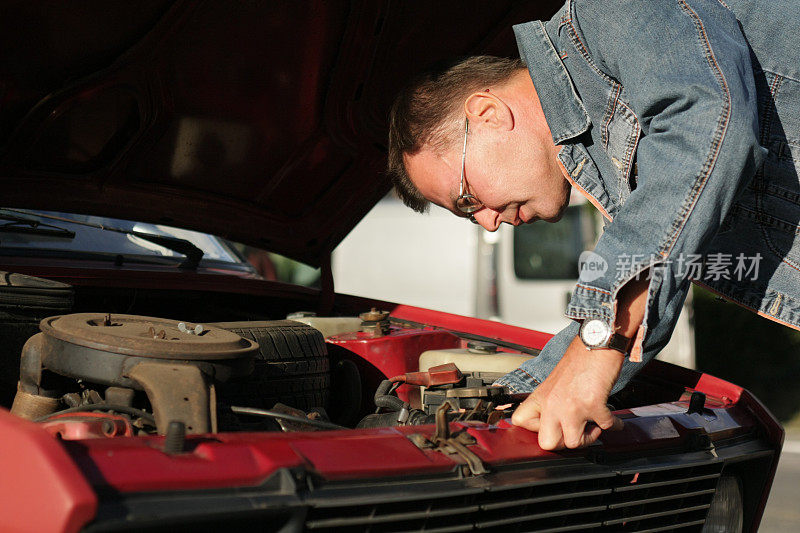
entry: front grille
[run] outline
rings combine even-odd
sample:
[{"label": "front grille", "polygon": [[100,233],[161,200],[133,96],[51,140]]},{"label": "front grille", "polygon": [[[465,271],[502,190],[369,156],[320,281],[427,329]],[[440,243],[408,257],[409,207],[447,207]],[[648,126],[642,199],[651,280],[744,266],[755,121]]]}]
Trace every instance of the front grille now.
[{"label": "front grille", "polygon": [[491,484],[482,488],[466,488],[445,493],[421,489],[416,492],[412,485],[403,483],[370,491],[369,486],[361,486],[362,496],[347,498],[346,502],[333,496],[313,503],[306,520],[306,528],[313,531],[366,531],[373,532],[398,531],[452,532],[478,530],[511,532],[516,531],[552,532],[587,531],[655,532],[676,530],[681,532],[700,531],[712,499],[722,466],[719,462],[691,466],[671,467],[645,467],[635,470],[616,471],[564,479],[554,474],[553,479],[521,482],[497,488]]},{"label": "front grille", "polygon": [[702,527],[720,476],[721,463],[712,464],[663,470],[633,472],[629,471],[621,474],[622,484],[615,487],[604,524],[620,531],[651,532],[678,530],[683,531],[699,531]]}]

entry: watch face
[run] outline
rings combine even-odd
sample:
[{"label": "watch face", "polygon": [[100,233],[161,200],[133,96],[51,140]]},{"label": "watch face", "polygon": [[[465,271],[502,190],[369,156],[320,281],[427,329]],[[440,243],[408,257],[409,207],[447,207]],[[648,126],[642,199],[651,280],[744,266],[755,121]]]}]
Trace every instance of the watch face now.
[{"label": "watch face", "polygon": [[606,342],[609,337],[610,329],[608,325],[603,320],[597,319],[592,319],[584,322],[580,330],[580,336],[585,345],[592,347],[601,346]]}]

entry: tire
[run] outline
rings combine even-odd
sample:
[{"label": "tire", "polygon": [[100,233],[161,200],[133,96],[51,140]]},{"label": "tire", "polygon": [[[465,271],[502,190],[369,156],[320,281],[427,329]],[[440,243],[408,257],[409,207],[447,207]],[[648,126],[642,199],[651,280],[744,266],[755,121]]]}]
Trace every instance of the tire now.
[{"label": "tire", "polygon": [[45,317],[69,313],[73,307],[74,291],[70,285],[56,281],[15,273],[0,271],[0,340],[2,344],[0,351],[0,405],[10,407],[15,393],[20,371],[20,356],[23,345],[31,336],[39,332],[39,322]]},{"label": "tire", "polygon": [[259,349],[255,357],[253,374],[217,386],[220,400],[226,404],[269,409],[277,403],[304,410],[327,406],[330,390],[330,365],[323,337],[319,331],[307,325],[293,321],[219,322],[211,325],[228,330],[259,344]]}]

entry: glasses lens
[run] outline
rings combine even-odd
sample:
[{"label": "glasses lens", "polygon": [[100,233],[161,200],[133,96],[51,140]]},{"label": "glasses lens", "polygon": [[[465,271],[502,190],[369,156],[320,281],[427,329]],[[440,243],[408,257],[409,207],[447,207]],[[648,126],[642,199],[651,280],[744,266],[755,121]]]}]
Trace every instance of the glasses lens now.
[{"label": "glasses lens", "polygon": [[464,213],[469,214],[473,213],[477,211],[483,207],[483,204],[477,198],[470,194],[463,194],[457,199],[456,203],[459,210]]}]

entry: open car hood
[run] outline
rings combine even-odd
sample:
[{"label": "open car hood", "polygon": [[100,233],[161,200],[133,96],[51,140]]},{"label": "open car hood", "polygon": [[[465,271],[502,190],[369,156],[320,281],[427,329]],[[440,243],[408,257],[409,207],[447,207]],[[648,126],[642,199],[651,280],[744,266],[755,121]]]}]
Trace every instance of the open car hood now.
[{"label": "open car hood", "polygon": [[478,53],[517,55],[511,24],[549,15],[560,2],[362,1],[178,2],[109,2],[99,0],[79,3],[6,2],[0,24],[0,163],[3,205],[74,212],[168,224],[212,233],[318,265],[391,186],[384,173],[388,107],[399,86],[415,72],[445,58]]}]

